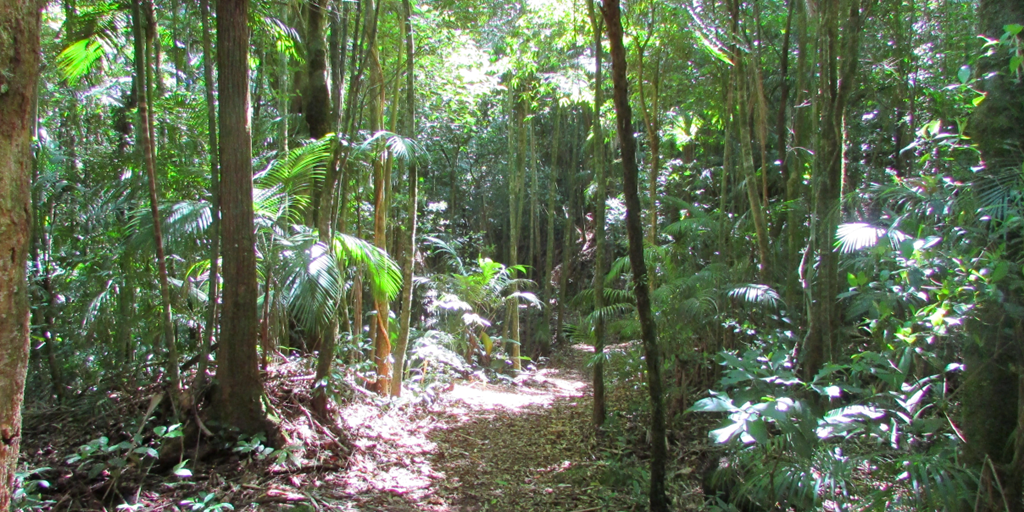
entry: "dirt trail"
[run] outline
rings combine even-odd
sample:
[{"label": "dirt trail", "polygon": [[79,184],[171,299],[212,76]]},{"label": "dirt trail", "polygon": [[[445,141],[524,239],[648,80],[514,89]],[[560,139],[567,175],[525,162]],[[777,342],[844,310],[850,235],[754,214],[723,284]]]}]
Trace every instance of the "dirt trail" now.
[{"label": "dirt trail", "polygon": [[519,377],[514,385],[459,382],[435,404],[414,414],[402,411],[381,412],[374,406],[362,403],[348,407],[340,413],[355,440],[347,471],[325,476],[324,485],[333,489],[334,499],[347,498],[347,503],[337,510],[375,510],[448,512],[550,510],[589,510],[602,504],[572,482],[572,475],[593,464],[594,438],[590,422],[589,386],[578,369],[582,354],[569,354],[550,367]]}]

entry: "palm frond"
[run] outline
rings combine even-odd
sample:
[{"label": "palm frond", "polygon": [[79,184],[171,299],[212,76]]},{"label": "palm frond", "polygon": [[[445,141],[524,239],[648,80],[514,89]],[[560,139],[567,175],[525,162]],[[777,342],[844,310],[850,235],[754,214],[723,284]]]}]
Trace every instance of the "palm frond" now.
[{"label": "palm frond", "polygon": [[870,225],[866,223],[845,223],[838,226],[836,234],[836,245],[842,254],[847,254],[876,246],[881,237],[888,237],[893,247],[898,247],[900,243],[908,238],[905,234],[896,229],[887,229]]},{"label": "palm frond", "polygon": [[743,284],[735,287],[727,293],[730,297],[739,299],[748,304],[764,306],[769,306],[775,308],[779,306],[782,302],[781,296],[773,289],[767,285],[750,283],[752,284]]}]

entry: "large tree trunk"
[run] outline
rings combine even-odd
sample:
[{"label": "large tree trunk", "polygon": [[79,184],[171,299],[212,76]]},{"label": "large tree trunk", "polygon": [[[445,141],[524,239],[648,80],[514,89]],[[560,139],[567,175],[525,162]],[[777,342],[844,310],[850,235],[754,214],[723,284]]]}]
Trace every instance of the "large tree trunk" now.
[{"label": "large tree trunk", "polygon": [[[971,463],[982,468],[982,490],[987,499],[980,510],[1004,510],[1003,498],[1011,512],[1020,512],[1024,471],[1024,408],[1019,405],[1024,378],[1020,340],[1023,329],[1019,320],[1010,319],[1001,304],[982,305],[979,319],[967,324],[973,339],[965,343],[965,370],[962,426],[968,442],[966,453]],[[1009,71],[1009,53],[1002,49],[979,61],[977,73],[986,98],[974,113],[970,125],[970,136],[978,145],[987,173],[995,174],[1010,169],[1021,169],[1020,146],[1024,138],[1024,108],[1021,103],[1024,93],[1024,84]],[[981,0],[978,9],[980,27],[987,38],[1000,39],[1007,24],[1024,24],[1024,2],[1017,0]],[[1004,303],[1019,304],[1024,300],[1018,292],[1004,289]],[[983,463],[987,457],[996,469],[998,484]],[[1020,260],[1018,252],[1007,257]],[[1015,435],[1015,443],[1007,442]]]},{"label": "large tree trunk", "polygon": [[626,57],[620,13],[619,0],[605,0],[603,12],[607,27],[612,67],[613,98],[617,116],[617,130],[621,148],[623,171],[623,190],[626,206],[626,226],[629,245],[629,257],[633,274],[634,292],[640,323],[648,375],[648,385],[651,403],[651,424],[650,429],[651,451],[650,512],[668,512],[669,501],[665,491],[665,475],[667,456],[664,401],[660,351],[658,346],[656,325],[652,314],[643,247],[642,211],[639,198],[638,171],[636,160],[636,143],[633,133],[632,114],[629,102],[626,74]]},{"label": "large tree trunk", "polygon": [[[408,223],[406,230],[406,252],[402,264],[402,278],[400,332],[394,348],[394,366],[391,392],[393,396],[400,396],[404,372],[405,355],[410,335],[412,314],[413,282],[416,248],[417,200],[418,186],[417,162],[411,161],[409,165],[408,184],[409,188]],[[414,51],[414,38],[411,25],[412,11],[410,0],[403,0],[404,20],[403,31],[405,36],[406,54],[406,126],[405,135],[411,138],[415,138],[415,103],[414,74],[415,70]]]},{"label": "large tree trunk", "polygon": [[0,510],[9,510],[15,483],[15,472],[21,440],[21,411],[29,353],[29,312],[26,277],[26,264],[30,238],[31,206],[30,182],[32,163],[31,141],[39,62],[41,3],[30,0],[0,0],[0,59],[0,91],[0,143],[0,260],[0,442]]},{"label": "large tree trunk", "polygon": [[133,12],[135,64],[139,120],[139,136],[142,147],[143,164],[146,170],[157,260],[162,309],[161,321],[165,346],[168,357],[166,367],[169,390],[174,404],[178,403],[180,391],[180,381],[174,328],[171,309],[171,302],[166,261],[163,244],[156,179],[155,163],[153,115],[150,113],[149,102],[147,51],[146,37],[143,28],[141,0],[136,0],[133,4]]},{"label": "large tree trunk", "polygon": [[324,33],[324,16],[327,10],[327,0],[308,0],[305,5],[307,22],[305,38],[306,60],[306,88],[303,92],[303,113],[311,138],[319,139],[331,131],[331,98],[328,90],[327,79],[327,54]]},{"label": "large tree trunk", "polygon": [[594,366],[593,383],[594,402],[593,409],[593,424],[598,427],[603,425],[607,413],[605,395],[604,375],[605,325],[603,315],[604,300],[605,260],[605,217],[607,190],[605,171],[604,138],[601,127],[601,109],[603,102],[602,46],[601,42],[602,24],[595,12],[593,0],[587,0],[587,7],[592,29],[595,52],[595,85],[593,131],[593,162],[597,184],[597,188],[594,203],[595,250],[594,279],[593,283],[595,316],[594,341],[595,362]]},{"label": "large tree trunk", "polygon": [[[820,138],[816,148],[814,179],[813,247],[818,260],[816,277],[811,286],[811,312],[809,320],[809,331],[803,347],[803,374],[809,381],[832,356],[841,319],[837,301],[838,287],[838,255],[832,245],[838,223],[843,164],[843,144],[842,129],[847,100],[855,85],[860,46],[860,36],[866,15],[861,12],[861,0],[847,0],[835,4],[828,2],[821,4],[822,58],[822,74],[819,92],[822,108],[819,127]],[[842,28],[842,47],[840,51],[839,14],[844,8],[849,11]]]},{"label": "large tree trunk", "polygon": [[242,433],[251,434],[271,429],[261,399],[264,390],[258,372],[256,299],[258,291],[256,274],[249,109],[249,59],[248,0],[217,0],[217,59],[219,75],[219,118],[222,197],[223,294],[221,344],[218,350],[217,378],[219,385],[214,404],[214,415],[226,425],[235,427]]}]

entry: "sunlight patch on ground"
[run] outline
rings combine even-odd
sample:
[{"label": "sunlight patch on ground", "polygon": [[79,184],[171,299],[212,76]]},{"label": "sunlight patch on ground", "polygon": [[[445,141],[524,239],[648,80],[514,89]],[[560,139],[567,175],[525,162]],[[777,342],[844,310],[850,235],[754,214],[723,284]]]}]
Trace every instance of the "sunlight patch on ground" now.
[{"label": "sunlight patch on ground", "polygon": [[451,399],[462,401],[474,409],[492,410],[500,408],[512,410],[517,410],[532,406],[549,406],[555,397],[551,395],[530,395],[501,391],[501,387],[478,383],[469,384],[457,385],[448,395]]}]

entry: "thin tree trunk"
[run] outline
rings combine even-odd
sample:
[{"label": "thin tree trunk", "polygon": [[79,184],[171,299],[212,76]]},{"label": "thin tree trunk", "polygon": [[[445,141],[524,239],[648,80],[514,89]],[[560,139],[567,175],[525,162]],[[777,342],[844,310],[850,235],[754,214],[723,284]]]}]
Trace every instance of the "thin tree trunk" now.
[{"label": "thin tree trunk", "polygon": [[634,292],[640,323],[648,375],[648,386],[651,403],[651,424],[650,429],[651,451],[650,486],[650,512],[668,512],[670,503],[665,491],[665,477],[667,454],[661,358],[657,337],[657,330],[651,307],[643,247],[643,235],[638,185],[638,170],[636,160],[636,144],[632,129],[632,116],[627,88],[627,68],[620,13],[619,0],[605,0],[603,10],[607,26],[612,66],[613,97],[617,116],[617,128],[621,149],[623,168],[623,190],[626,206],[626,227],[629,244],[629,257],[633,274]]},{"label": "thin tree trunk", "polygon": [[[550,353],[551,345],[551,327],[554,322],[554,309],[551,304],[553,296],[553,285],[552,281],[554,244],[555,231],[554,229],[556,216],[555,211],[558,166],[561,146],[561,123],[562,115],[561,108],[556,98],[554,110],[555,114],[554,138],[552,147],[548,189],[547,206],[548,217],[546,235],[545,263],[543,275],[544,283],[544,294],[543,299],[546,316],[545,326],[541,349],[542,354],[546,356]],[[563,250],[567,249],[564,245]]]},{"label": "thin tree trunk", "polygon": [[[400,396],[404,372],[405,353],[408,345],[412,317],[413,279],[416,249],[417,198],[418,188],[417,161],[413,160],[408,165],[409,199],[407,225],[406,253],[402,266],[403,284],[401,294],[401,312],[399,337],[394,348],[395,355],[394,372],[391,391],[393,396]],[[411,21],[412,9],[410,0],[403,0],[403,8],[405,17],[403,27],[406,49],[406,136],[414,138],[416,134],[415,121],[415,94],[414,83],[415,63],[414,40]]]},{"label": "thin tree trunk", "polygon": [[[518,266],[518,247],[520,238],[521,218],[525,180],[525,161],[526,145],[525,112],[528,107],[523,99],[519,97],[519,104],[514,106],[517,137],[517,145],[514,174],[510,178],[510,220],[509,267]],[[509,301],[508,305],[511,317],[511,342],[513,369],[516,373],[521,371],[521,344],[520,317],[518,303],[518,299]],[[518,287],[513,284],[512,289],[513,294],[518,291]]]},{"label": "thin tree trunk", "polygon": [[594,404],[593,409],[593,424],[598,428],[603,425],[607,412],[605,396],[604,373],[605,327],[603,315],[604,301],[605,257],[605,216],[607,189],[605,170],[604,137],[601,127],[601,109],[603,104],[602,39],[602,23],[596,15],[593,0],[587,0],[587,9],[591,24],[595,54],[595,79],[593,137],[593,161],[597,184],[597,188],[594,205],[595,241],[596,246],[593,283],[595,316],[594,341],[595,361],[593,379]]},{"label": "thin tree trunk", "polygon": [[133,13],[135,33],[135,71],[139,79],[135,81],[139,87],[137,91],[140,126],[139,131],[145,168],[148,180],[150,207],[152,217],[162,305],[162,315],[161,319],[164,341],[168,359],[166,367],[169,390],[174,404],[179,404],[180,382],[174,328],[171,311],[171,301],[168,280],[166,260],[164,252],[156,179],[155,162],[151,122],[152,118],[149,112],[147,82],[146,47],[142,24],[140,0],[133,3]]},{"label": "thin tree trunk", "polygon": [[568,208],[565,212],[565,219],[563,233],[563,244],[561,270],[559,278],[558,313],[556,328],[556,343],[565,343],[563,330],[565,319],[566,303],[568,292],[568,285],[573,253],[574,227],[573,218],[576,206],[575,202],[576,194],[574,177],[576,172],[579,148],[578,137],[574,136],[579,132],[574,130],[574,135],[571,139],[573,150],[570,165],[566,167],[565,188],[569,197],[569,203]]},{"label": "thin tree trunk", "polygon": [[540,233],[538,221],[539,172],[534,131],[534,118],[532,117],[527,126],[529,139],[530,153],[531,192],[530,193],[530,230],[529,237],[528,256],[526,262],[530,267],[527,272],[527,276],[535,280],[537,275],[536,268],[537,247],[540,241]]},{"label": "thin tree trunk", "polygon": [[[389,306],[386,298],[374,295],[374,302],[376,314],[374,322],[375,339],[375,350],[374,361],[377,371],[376,391],[383,396],[391,391],[390,381],[392,373],[391,350],[388,326],[389,316]],[[386,250],[386,234],[387,212],[384,154],[373,158],[374,220],[374,243],[379,249]],[[371,133],[376,133],[383,128],[383,111],[385,103],[385,85],[375,40],[369,49],[370,82],[369,91],[372,96],[371,102],[370,127]]]},{"label": "thin tree trunk", "polygon": [[5,92],[0,95],[0,255],[0,329],[0,445],[0,510],[9,510],[15,485],[15,471],[18,459],[22,432],[21,413],[29,354],[29,307],[27,291],[26,264],[30,241],[31,205],[30,181],[32,165],[32,127],[35,122],[34,108],[38,85],[41,14],[42,3],[23,0],[0,0],[0,36],[13,43],[0,52],[0,78]]},{"label": "thin tree trunk", "polygon": [[651,81],[653,95],[650,108],[648,108],[644,85],[644,47],[638,46],[638,90],[640,95],[642,116],[647,133],[651,159],[648,191],[650,207],[650,216],[647,236],[647,240],[652,246],[656,244],[658,227],[657,192],[657,187],[660,174],[661,159],[660,148],[660,70],[661,66],[660,47]]},{"label": "thin tree trunk", "polygon": [[217,321],[217,306],[219,286],[220,226],[219,156],[217,130],[216,101],[214,92],[213,57],[209,22],[210,14],[208,0],[200,0],[200,14],[203,32],[202,41],[204,55],[203,67],[207,113],[211,182],[210,188],[212,220],[210,230],[211,239],[207,321],[204,333],[197,374],[196,390],[201,390],[205,385],[208,377],[207,370],[210,348],[214,340]]},{"label": "thin tree trunk", "polygon": [[749,89],[746,85],[747,79],[743,74],[744,70],[744,57],[738,55],[735,69],[739,92],[738,104],[739,108],[741,163],[743,169],[752,220],[754,224],[759,256],[759,272],[762,282],[767,283],[771,282],[771,274],[769,257],[767,223],[759,194],[754,166],[751,146],[753,143],[748,122]]}]

